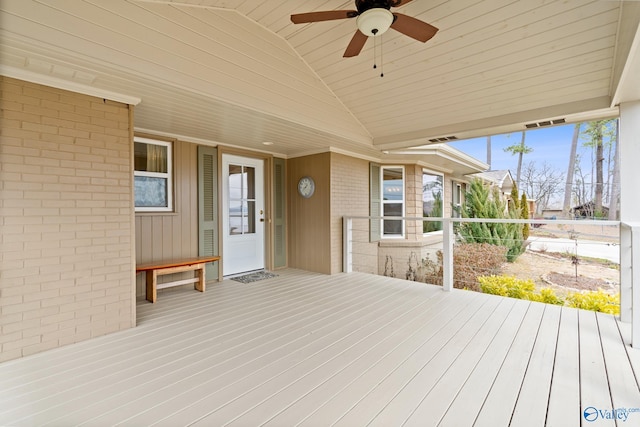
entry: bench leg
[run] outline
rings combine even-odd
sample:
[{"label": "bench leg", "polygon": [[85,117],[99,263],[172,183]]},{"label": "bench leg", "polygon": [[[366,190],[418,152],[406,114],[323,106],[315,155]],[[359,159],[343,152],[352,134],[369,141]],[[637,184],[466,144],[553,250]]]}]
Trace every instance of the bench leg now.
[{"label": "bench leg", "polygon": [[157,270],[148,270],[146,273],[146,299],[152,303],[155,303],[157,298]]},{"label": "bench leg", "polygon": [[195,283],[195,289],[201,292],[205,292],[206,283],[205,278],[205,264],[201,264],[203,265],[197,270],[196,271],[198,278],[198,282]]}]

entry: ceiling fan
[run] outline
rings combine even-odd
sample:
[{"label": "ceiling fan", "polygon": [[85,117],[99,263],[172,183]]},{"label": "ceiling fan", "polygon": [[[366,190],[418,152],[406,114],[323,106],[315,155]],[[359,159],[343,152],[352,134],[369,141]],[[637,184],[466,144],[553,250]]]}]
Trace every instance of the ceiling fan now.
[{"label": "ceiling fan", "polygon": [[433,37],[439,29],[415,18],[399,13],[392,13],[389,9],[405,5],[413,0],[355,0],[356,10],[342,10],[311,12],[291,15],[291,21],[295,24],[354,18],[357,18],[356,23],[358,27],[343,56],[348,57],[358,56],[369,37],[381,35],[390,28],[424,43]]}]

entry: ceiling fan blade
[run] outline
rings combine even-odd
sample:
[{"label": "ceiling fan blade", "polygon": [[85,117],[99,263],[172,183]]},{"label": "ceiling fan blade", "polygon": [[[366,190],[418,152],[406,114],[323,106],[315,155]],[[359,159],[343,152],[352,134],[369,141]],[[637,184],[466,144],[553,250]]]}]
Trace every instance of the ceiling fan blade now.
[{"label": "ceiling fan blade", "polygon": [[291,15],[291,21],[295,24],[316,22],[334,20],[345,19],[352,18],[358,16],[358,12],[354,10],[339,10],[337,11],[330,11],[312,12],[299,14],[295,14]]},{"label": "ceiling fan blade", "polygon": [[360,53],[366,42],[368,38],[367,36],[358,30],[357,29],[345,51],[343,57],[352,57],[356,56]]},{"label": "ceiling fan blade", "polygon": [[391,28],[410,37],[422,42],[425,42],[432,38],[437,32],[439,29],[427,23],[407,15],[398,13],[394,13],[395,21],[391,24]]}]

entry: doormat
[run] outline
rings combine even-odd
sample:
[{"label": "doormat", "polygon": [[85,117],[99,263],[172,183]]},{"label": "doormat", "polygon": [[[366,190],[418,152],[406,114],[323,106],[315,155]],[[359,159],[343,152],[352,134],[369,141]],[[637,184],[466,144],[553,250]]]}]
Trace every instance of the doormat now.
[{"label": "doormat", "polygon": [[279,277],[275,274],[267,271],[259,271],[237,276],[230,279],[236,281],[243,283],[250,283],[258,281],[275,277]]}]

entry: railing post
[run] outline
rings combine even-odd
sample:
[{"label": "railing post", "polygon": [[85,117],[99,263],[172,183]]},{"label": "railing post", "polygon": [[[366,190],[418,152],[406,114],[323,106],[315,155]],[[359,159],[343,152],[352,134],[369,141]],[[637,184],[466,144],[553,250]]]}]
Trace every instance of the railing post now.
[{"label": "railing post", "polygon": [[622,322],[629,323],[632,321],[633,285],[632,256],[632,229],[627,223],[621,223],[620,226],[620,310],[620,319]]},{"label": "railing post", "polygon": [[344,217],[343,220],[343,271],[348,273],[353,271],[352,261],[353,262],[352,254],[353,244],[352,240],[353,234],[353,219],[348,217]]},{"label": "railing post", "polygon": [[454,239],[453,226],[453,221],[449,218],[443,218],[443,289],[450,292],[453,288],[453,243]]},{"label": "railing post", "polygon": [[635,266],[640,266],[640,224],[636,223],[631,224],[631,271],[632,275],[631,284],[632,287],[631,294],[632,299],[631,306],[632,317],[631,324],[632,335],[631,340],[631,344],[633,348],[640,348],[640,267],[633,268]]}]

